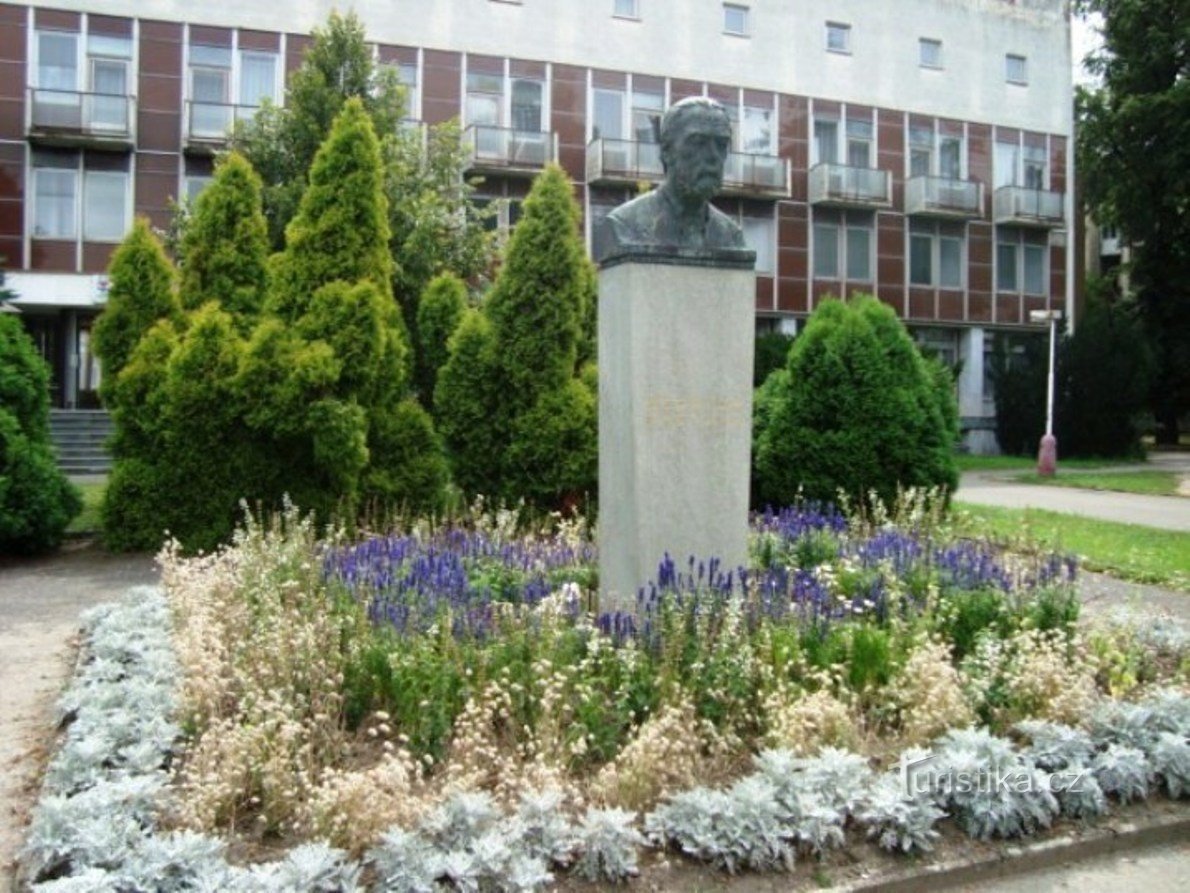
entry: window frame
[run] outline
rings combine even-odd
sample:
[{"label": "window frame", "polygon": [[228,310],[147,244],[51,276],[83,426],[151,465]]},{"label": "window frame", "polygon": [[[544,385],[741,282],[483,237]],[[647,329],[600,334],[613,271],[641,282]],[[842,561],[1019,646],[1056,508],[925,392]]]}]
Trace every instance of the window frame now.
[{"label": "window frame", "polygon": [[[128,171],[84,170],[82,176],[81,202],[79,227],[84,242],[107,243],[118,243],[123,240],[129,229],[129,192],[130,176]],[[101,178],[119,179],[122,198],[122,206],[120,210],[120,224],[118,233],[111,235],[93,235],[89,227],[91,217],[89,205],[92,180]]]},{"label": "window frame", "polygon": [[[1020,86],[1028,86],[1028,56],[1016,53],[1005,53],[1005,80],[1008,84]],[[1016,71],[1019,67],[1019,77]]]},{"label": "window frame", "polygon": [[[868,217],[865,213],[844,211],[834,220],[813,220],[812,227],[814,241],[811,263],[811,278],[839,282],[869,284],[876,282],[875,268],[876,230],[875,216]],[[830,230],[835,244],[833,263],[834,274],[820,272],[818,265],[819,259],[820,234],[822,230]],[[867,244],[863,259],[866,275],[852,275],[852,266],[854,257],[852,235],[855,231],[862,231]]]},{"label": "window frame", "polygon": [[[750,224],[756,227],[763,225],[767,241],[764,256],[758,249],[755,271],[758,275],[775,276],[777,264],[777,227],[775,218],[771,215],[767,217],[741,213],[739,217],[739,223],[744,234],[746,244],[755,250],[754,246],[748,236]],[[762,257],[768,261],[766,266],[761,265]]]},{"label": "window frame", "polygon": [[[942,39],[923,37],[919,37],[918,41],[919,47],[919,67],[929,70],[944,70],[943,43]],[[928,60],[926,51],[927,47],[933,48],[935,55],[933,61]]]},{"label": "window frame", "polygon": [[[728,36],[749,38],[751,36],[750,7],[739,3],[723,3],[723,33]],[[737,29],[730,27],[732,14],[738,15],[741,27]]]},{"label": "window frame", "polygon": [[[46,28],[39,28],[34,31],[33,43],[36,55],[35,72],[35,89],[52,92],[79,92],[85,58],[83,35],[79,33]],[[43,56],[42,43],[43,38],[69,40],[73,43],[74,71],[73,87],[52,87],[42,83]]]},{"label": "window frame", "polygon": [[[852,55],[852,24],[833,21],[826,21],[825,26],[825,45],[828,52],[844,55]],[[832,37],[836,35],[842,36],[842,43],[838,46],[834,45]]]},{"label": "window frame", "polygon": [[[70,167],[55,167],[46,165],[32,166],[33,180],[33,196],[30,232],[30,238],[36,240],[66,241],[77,242],[80,234],[81,196],[80,172],[77,165]],[[70,228],[69,232],[56,232],[38,233],[39,212],[41,190],[40,185],[43,175],[50,174],[69,176],[72,186],[71,204],[72,208],[69,216]]]},{"label": "window frame", "polygon": [[[613,18],[632,21],[640,21],[640,0],[613,0],[613,10],[612,14]],[[627,4],[631,7],[631,12],[625,12],[620,10],[621,4]]]},{"label": "window frame", "polygon": [[[908,282],[911,287],[928,288],[960,292],[966,288],[967,278],[967,252],[968,242],[966,228],[959,234],[952,227],[949,231],[944,223],[936,221],[920,221],[913,221],[908,229],[907,256]],[[944,243],[954,243],[958,245],[957,281],[946,281],[944,275],[943,249]],[[914,260],[914,243],[920,245],[924,242],[927,247],[928,277],[925,281],[915,277]]]}]

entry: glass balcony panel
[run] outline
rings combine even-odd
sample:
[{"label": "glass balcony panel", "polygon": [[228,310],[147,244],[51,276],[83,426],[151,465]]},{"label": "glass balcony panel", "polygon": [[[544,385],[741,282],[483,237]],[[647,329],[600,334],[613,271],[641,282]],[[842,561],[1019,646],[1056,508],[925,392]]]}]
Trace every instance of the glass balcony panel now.
[{"label": "glass balcony panel", "polygon": [[994,200],[994,215],[996,223],[1006,223],[1047,228],[1064,226],[1064,193],[1018,186],[1004,186],[996,190]]},{"label": "glass balcony panel", "polygon": [[820,163],[810,170],[810,203],[856,207],[885,207],[891,205],[891,179],[888,172],[878,169],[851,166],[829,163]]},{"label": "glass balcony panel", "polygon": [[536,171],[555,160],[556,152],[554,134],[547,132],[524,131],[490,125],[471,125],[464,133],[464,146],[469,155],[470,168],[509,171]]},{"label": "glass balcony panel", "polygon": [[132,133],[132,97],[126,95],[102,94],[77,91],[31,88],[31,130],[48,136],[81,138],[94,137],[99,141],[130,138]]},{"label": "glass balcony panel", "polygon": [[932,176],[916,176],[909,179],[906,186],[906,213],[926,216],[969,218],[982,216],[982,186],[979,182]]}]

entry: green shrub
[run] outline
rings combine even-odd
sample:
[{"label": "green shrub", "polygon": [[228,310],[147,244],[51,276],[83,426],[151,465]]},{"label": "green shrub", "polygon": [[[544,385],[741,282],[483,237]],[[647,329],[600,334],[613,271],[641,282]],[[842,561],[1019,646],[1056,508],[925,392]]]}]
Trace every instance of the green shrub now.
[{"label": "green shrub", "polygon": [[1045,428],[1046,396],[1046,380],[1048,359],[1046,339],[1040,335],[1024,338],[1016,351],[1010,352],[1004,339],[998,339],[992,352],[990,373],[993,384],[996,413],[996,440],[1002,452],[1012,455],[1035,455]]},{"label": "green shrub", "polygon": [[49,432],[49,368],[16,316],[0,313],[0,554],[31,554],[55,549],[60,543],[66,527],[82,508],[81,495],[57,467]]},{"label": "green shrub", "polygon": [[437,380],[434,401],[438,414],[438,425],[448,446],[448,457],[455,482],[467,496],[482,494],[495,497],[499,494],[500,478],[498,457],[506,439],[498,417],[493,417],[491,408],[499,401],[500,390],[497,378],[496,347],[491,324],[486,316],[478,310],[467,311],[448,343],[449,359],[441,370]]},{"label": "green shrub", "polygon": [[834,500],[840,492],[863,503],[873,494],[888,504],[894,500],[899,487],[942,487],[952,491],[958,482],[953,447],[958,435],[953,391],[941,386],[941,378],[922,357],[891,309],[868,296],[844,303],[830,299],[819,306],[792,347],[786,369],[770,376],[758,395],[754,417],[754,502],[758,505],[789,505],[800,497],[824,501]]},{"label": "green shrub", "polygon": [[786,366],[794,336],[778,332],[767,332],[756,336],[755,343],[753,386],[759,388],[765,383],[773,372]]}]

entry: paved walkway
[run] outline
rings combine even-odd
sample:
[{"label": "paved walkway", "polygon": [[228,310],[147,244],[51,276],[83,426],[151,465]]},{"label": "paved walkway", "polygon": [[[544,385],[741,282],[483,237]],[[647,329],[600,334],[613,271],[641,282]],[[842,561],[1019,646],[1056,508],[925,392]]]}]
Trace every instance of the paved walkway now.
[{"label": "paved walkway", "polygon": [[[1021,470],[968,472],[962,475],[956,499],[977,504],[1013,508],[1036,508],[1068,513],[1110,521],[1142,525],[1190,533],[1190,498],[1178,496],[1153,496],[1019,483],[1012,480],[1021,474]],[[1169,470],[1184,475],[1190,475],[1190,453],[1155,453],[1145,465],[1111,467],[1111,471],[1144,470]],[[1059,474],[1077,475],[1078,470],[1063,471],[1059,458]]]},{"label": "paved walkway", "polygon": [[158,576],[150,556],[110,556],[96,550],[68,546],[61,554],[36,560],[0,561],[0,776],[0,892],[9,890],[13,882],[13,863],[23,839],[29,809],[35,799],[37,779],[55,735],[53,706],[72,670],[79,616],[85,608],[119,597],[129,586],[155,582]]},{"label": "paved walkway", "polygon": [[1108,855],[1087,861],[1064,865],[1033,873],[958,887],[964,893],[1054,893],[1058,891],[1072,891],[1076,893],[1128,893],[1133,890],[1148,893],[1175,893],[1186,890],[1186,880],[1190,867],[1190,843]]}]

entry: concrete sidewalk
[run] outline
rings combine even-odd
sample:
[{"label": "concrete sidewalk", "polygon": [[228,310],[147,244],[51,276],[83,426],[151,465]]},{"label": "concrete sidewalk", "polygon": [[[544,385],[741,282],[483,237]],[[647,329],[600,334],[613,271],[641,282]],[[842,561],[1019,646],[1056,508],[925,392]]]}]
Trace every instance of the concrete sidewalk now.
[{"label": "concrete sidewalk", "polygon": [[[1018,509],[1033,508],[1073,514],[1109,521],[1148,526],[1173,531],[1190,533],[1190,498],[1175,496],[1154,496],[1017,483],[1013,480],[1024,472],[1018,470],[966,472],[962,476],[955,499],[976,504]],[[1153,455],[1145,465],[1109,467],[1108,471],[1166,470],[1190,476],[1190,453],[1161,453]],[[1059,459],[1059,475],[1077,476],[1078,470],[1063,470]]]}]

